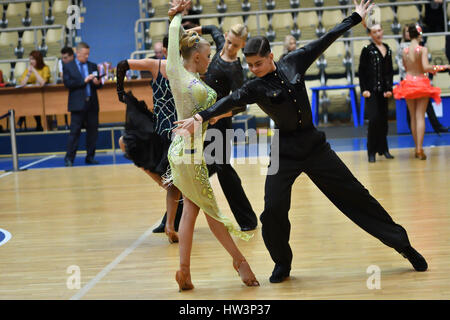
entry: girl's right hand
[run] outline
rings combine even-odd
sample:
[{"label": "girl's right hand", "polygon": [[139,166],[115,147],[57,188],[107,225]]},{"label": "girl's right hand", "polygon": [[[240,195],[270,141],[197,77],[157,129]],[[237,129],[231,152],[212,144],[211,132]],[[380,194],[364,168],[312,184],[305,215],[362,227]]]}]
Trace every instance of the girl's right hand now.
[{"label": "girl's right hand", "polygon": [[182,12],[187,8],[191,1],[192,0],[173,0],[171,3],[171,7],[168,12],[169,17],[173,17],[174,16],[178,13]]}]

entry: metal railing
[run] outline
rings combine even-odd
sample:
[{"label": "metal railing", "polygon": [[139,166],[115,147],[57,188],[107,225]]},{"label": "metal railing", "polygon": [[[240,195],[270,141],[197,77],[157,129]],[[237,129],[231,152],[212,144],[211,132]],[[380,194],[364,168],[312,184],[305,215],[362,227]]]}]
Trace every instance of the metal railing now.
[{"label": "metal railing", "polygon": [[13,163],[13,171],[15,172],[19,171],[18,160],[17,144],[16,140],[15,121],[15,113],[14,109],[10,109],[7,113],[1,116],[0,115],[0,120],[6,117],[9,117],[10,132],[11,142],[11,152]]}]

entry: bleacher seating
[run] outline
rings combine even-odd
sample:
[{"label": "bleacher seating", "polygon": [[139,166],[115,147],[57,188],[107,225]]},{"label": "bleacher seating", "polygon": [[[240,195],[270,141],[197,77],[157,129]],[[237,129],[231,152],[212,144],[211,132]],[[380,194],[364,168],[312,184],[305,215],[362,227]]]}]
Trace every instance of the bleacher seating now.
[{"label": "bleacher seating", "polygon": [[[0,60],[13,60],[17,59],[28,58],[28,54],[33,50],[39,50],[43,53],[44,57],[59,57],[61,48],[68,43],[67,31],[65,26],[67,21],[67,15],[66,11],[69,5],[74,4],[79,4],[79,0],[33,0],[16,3],[13,1],[4,0],[2,8],[2,20],[0,20]],[[11,69],[16,79],[21,75],[24,69],[25,62],[9,63],[2,63],[2,69],[6,77],[10,79]],[[43,29],[41,28],[55,25],[58,29]],[[54,73],[57,67],[56,65],[52,65],[51,71]],[[47,61],[57,61],[53,58]],[[57,27],[59,25],[64,27]]]}]

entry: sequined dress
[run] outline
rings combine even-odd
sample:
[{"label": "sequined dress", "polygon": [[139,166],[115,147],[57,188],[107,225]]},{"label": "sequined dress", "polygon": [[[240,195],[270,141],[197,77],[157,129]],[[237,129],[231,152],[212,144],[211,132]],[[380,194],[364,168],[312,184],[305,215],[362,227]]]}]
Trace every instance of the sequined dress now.
[{"label": "sequined dress", "polygon": [[[211,217],[224,224],[230,233],[244,240],[249,240],[252,236],[237,229],[230,220],[220,212],[209,180],[207,167],[203,155],[203,144],[208,122],[204,122],[201,127],[190,137],[186,137],[179,135],[175,136],[169,148],[168,155],[170,166],[170,171],[166,176],[167,180],[171,180],[176,187],[191,201]],[[217,95],[215,91],[203,82],[197,74],[188,71],[184,68],[183,61],[180,55],[179,44],[181,28],[181,15],[177,14],[173,19],[169,28],[169,34],[168,57],[166,69],[175,102],[178,119],[186,119],[201,111],[208,109],[215,103]]]}]

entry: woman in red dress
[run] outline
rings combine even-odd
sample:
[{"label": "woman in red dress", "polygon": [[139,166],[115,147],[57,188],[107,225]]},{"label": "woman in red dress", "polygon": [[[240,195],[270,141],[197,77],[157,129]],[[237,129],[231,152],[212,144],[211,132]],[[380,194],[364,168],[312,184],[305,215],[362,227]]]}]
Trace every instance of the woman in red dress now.
[{"label": "woman in red dress", "polygon": [[410,46],[404,49],[402,58],[406,71],[406,78],[400,82],[400,84],[393,89],[395,99],[406,99],[407,106],[411,116],[411,130],[415,144],[415,157],[425,161],[426,157],[422,148],[425,130],[425,114],[430,97],[437,103],[441,102],[440,96],[441,92],[440,88],[433,87],[426,73],[436,73],[450,68],[449,65],[440,66],[434,65],[430,65],[428,61],[428,52],[427,48],[420,45],[422,34],[422,30],[420,26],[412,23],[408,28],[411,40]]}]

